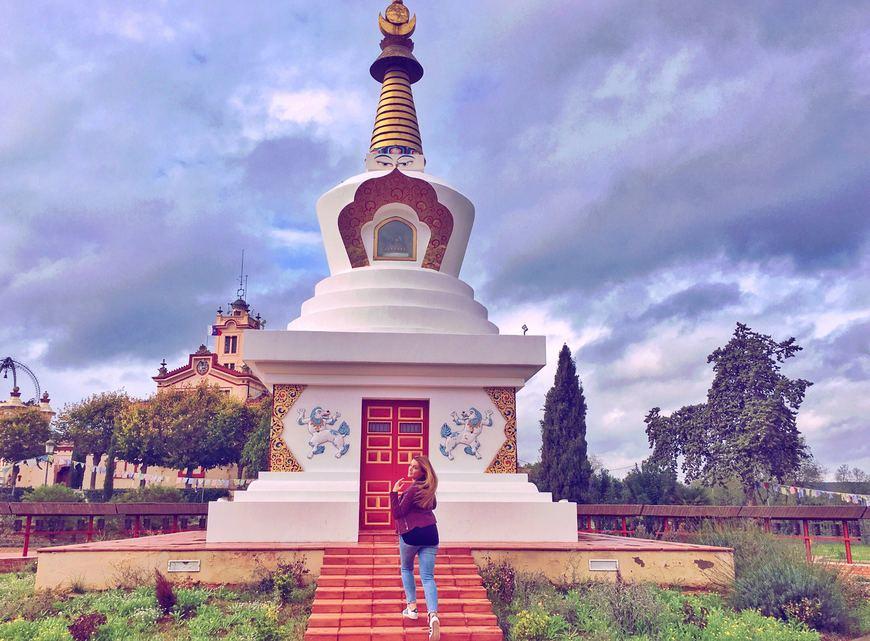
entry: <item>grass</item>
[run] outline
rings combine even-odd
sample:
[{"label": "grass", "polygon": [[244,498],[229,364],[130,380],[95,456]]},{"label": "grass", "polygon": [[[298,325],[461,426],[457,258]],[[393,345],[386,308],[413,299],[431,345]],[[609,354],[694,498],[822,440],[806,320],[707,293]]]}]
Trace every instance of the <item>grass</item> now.
[{"label": "grass", "polygon": [[81,617],[103,612],[107,619],[94,636],[95,641],[213,641],[218,638],[233,641],[301,641],[313,599],[314,584],[296,589],[281,605],[271,588],[229,589],[225,588],[175,587],[177,602],[169,616],[163,616],[159,610],[153,586],[83,593],[34,591],[35,574],[26,572],[0,574],[0,641],[73,641],[67,626]]},{"label": "grass", "polygon": [[[818,542],[812,541],[812,551],[815,558],[845,562],[845,548],[843,543],[831,542]],[[870,563],[870,545],[860,544],[853,543],[851,547],[853,562],[858,563]],[[802,552],[804,549],[804,545],[803,541],[797,541],[789,540],[787,544],[799,548]]]}]

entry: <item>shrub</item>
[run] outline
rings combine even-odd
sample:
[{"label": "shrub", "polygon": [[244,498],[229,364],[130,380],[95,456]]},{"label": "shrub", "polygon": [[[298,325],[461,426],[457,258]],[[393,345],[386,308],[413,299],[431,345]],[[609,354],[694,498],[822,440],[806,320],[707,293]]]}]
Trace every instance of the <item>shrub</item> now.
[{"label": "shrub", "polygon": [[587,599],[610,619],[612,625],[621,635],[628,636],[646,634],[655,637],[660,631],[664,605],[658,600],[656,588],[642,584],[628,584],[617,582],[596,584],[589,589]]},{"label": "shrub", "polygon": [[177,599],[170,582],[166,578],[160,571],[155,569],[155,595],[157,602],[159,608],[164,615],[169,615],[176,603]]},{"label": "shrub", "polygon": [[109,502],[116,503],[178,503],[184,501],[184,495],[182,491],[176,488],[172,487],[156,485],[152,485],[125,492],[122,494],[114,494]]},{"label": "shrub", "polygon": [[13,488],[9,487],[0,487],[0,502],[19,502],[25,492],[31,488],[23,487],[17,487]]},{"label": "shrub", "polygon": [[730,524],[725,525],[705,523],[702,527],[692,538],[693,542],[705,545],[734,548],[734,563],[735,575],[739,577],[757,564],[758,559],[774,557],[784,552],[791,553],[791,548],[771,535],[765,533],[750,523]]},{"label": "shrub", "polygon": [[501,560],[497,562],[493,562],[488,557],[481,570],[483,584],[487,590],[489,598],[497,601],[503,605],[509,605],[513,600],[516,587],[516,571],[508,560]]},{"label": "shrub", "polygon": [[23,502],[83,502],[84,498],[83,494],[64,485],[49,485],[45,486],[40,486],[29,490],[24,493],[22,499]]},{"label": "shrub", "polygon": [[702,630],[707,627],[710,614],[710,609],[702,605],[696,609],[690,601],[686,600],[682,601],[681,614],[682,622],[687,625],[692,625]]},{"label": "shrub", "polygon": [[703,528],[696,539],[700,543],[734,548],[735,580],[730,589],[730,601],[735,608],[757,610],[763,614],[781,619],[802,622],[818,630],[836,632],[850,632],[858,627],[854,611],[859,599],[853,597],[848,581],[832,568],[824,565],[807,563],[801,551],[748,524],[741,526],[716,526]]},{"label": "shrub", "polygon": [[262,616],[253,618],[251,622],[253,630],[252,636],[259,641],[281,641],[282,635],[278,625],[278,614],[276,609],[274,607],[266,609]]},{"label": "shrub", "polygon": [[279,562],[275,571],[271,576],[274,596],[280,604],[284,605],[292,600],[294,591],[298,589],[303,588],[306,584],[306,575],[310,572],[306,567],[306,560],[304,556],[301,556],[288,563]]},{"label": "shrub", "polygon": [[810,564],[793,554],[783,554],[772,558],[759,558],[755,567],[750,568],[735,580],[731,603],[738,609],[754,609],[763,614],[785,620],[799,621],[817,630],[846,633],[857,629],[858,623],[854,614],[857,603],[853,603],[844,579],[832,568],[818,564]]},{"label": "shrub", "polygon": [[548,641],[565,635],[569,628],[568,623],[559,615],[549,613],[540,607],[534,607],[527,610],[521,610],[512,619],[511,637],[516,641]]},{"label": "shrub", "polygon": [[68,627],[68,631],[75,641],[88,641],[94,636],[98,629],[108,621],[106,615],[100,612],[93,612],[79,617],[72,623]]},{"label": "shrub", "polygon": [[132,589],[147,584],[150,577],[148,571],[143,568],[138,567],[127,561],[120,561],[116,564],[113,564],[113,570],[112,582],[117,588],[126,589]]}]

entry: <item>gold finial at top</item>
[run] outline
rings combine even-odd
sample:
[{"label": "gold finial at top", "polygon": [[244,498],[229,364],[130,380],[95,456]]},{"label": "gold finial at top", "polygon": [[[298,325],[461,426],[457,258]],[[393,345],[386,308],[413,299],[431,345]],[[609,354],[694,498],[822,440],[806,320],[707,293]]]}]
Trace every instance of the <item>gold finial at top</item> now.
[{"label": "gold finial at top", "polygon": [[413,34],[416,24],[416,16],[411,17],[408,9],[404,5],[402,0],[393,0],[393,2],[388,6],[383,15],[379,14],[379,26],[383,35],[388,36],[396,36],[409,37]]}]

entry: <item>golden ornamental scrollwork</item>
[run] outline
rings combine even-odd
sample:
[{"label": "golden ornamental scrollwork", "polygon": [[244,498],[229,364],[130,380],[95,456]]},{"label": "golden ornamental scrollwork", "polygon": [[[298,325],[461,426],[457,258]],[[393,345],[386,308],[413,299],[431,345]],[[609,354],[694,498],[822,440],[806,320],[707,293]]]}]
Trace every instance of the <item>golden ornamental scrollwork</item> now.
[{"label": "golden ornamental scrollwork", "polygon": [[269,470],[275,472],[302,472],[303,468],[297,460],[283,439],[284,418],[304,391],[306,385],[295,385],[279,384],[274,386],[269,449]]},{"label": "golden ornamental scrollwork", "polygon": [[517,473],[517,435],[516,412],[516,389],[512,387],[483,388],[505,420],[504,430],[506,439],[485,471],[487,473]]}]

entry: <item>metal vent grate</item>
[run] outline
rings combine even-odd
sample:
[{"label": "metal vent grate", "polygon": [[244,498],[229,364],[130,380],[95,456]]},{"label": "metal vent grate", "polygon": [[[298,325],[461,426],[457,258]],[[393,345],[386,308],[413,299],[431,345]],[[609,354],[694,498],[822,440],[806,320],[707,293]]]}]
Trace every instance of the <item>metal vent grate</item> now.
[{"label": "metal vent grate", "polygon": [[589,571],[596,572],[615,572],[619,570],[618,560],[614,559],[597,560],[591,559],[589,561]]}]

